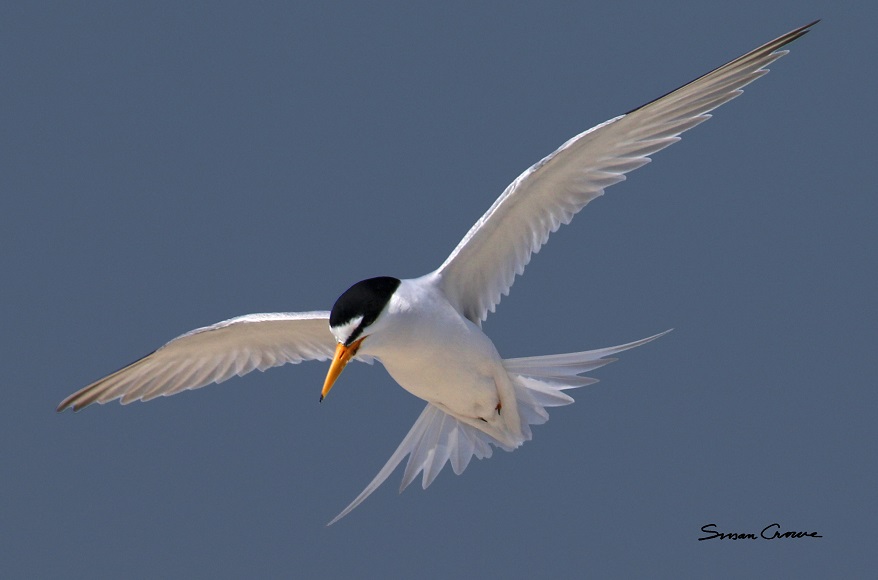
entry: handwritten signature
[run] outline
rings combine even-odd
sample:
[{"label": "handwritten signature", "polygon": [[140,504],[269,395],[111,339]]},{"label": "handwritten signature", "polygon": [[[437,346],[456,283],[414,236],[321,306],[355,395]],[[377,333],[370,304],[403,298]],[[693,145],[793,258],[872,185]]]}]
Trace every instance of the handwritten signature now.
[{"label": "handwritten signature", "polygon": [[762,539],[766,540],[783,539],[793,539],[809,537],[812,538],[819,538],[824,537],[817,532],[791,531],[782,532],[781,527],[779,523],[773,523],[766,526],[757,534],[749,532],[720,532],[715,529],[717,525],[712,523],[701,526],[701,531],[708,535],[704,537],[699,537],[698,541],[717,539],[744,540],[748,539],[753,540]]}]

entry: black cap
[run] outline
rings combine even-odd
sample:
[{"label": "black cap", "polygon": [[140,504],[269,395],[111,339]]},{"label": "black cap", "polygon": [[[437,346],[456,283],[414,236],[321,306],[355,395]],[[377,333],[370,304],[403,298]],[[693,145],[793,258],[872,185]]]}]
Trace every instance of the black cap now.
[{"label": "black cap", "polygon": [[398,278],[383,276],[361,281],[353,285],[338,298],[332,308],[329,319],[330,327],[335,328],[351,322],[358,317],[362,318],[358,326],[346,340],[346,345],[350,345],[362,334],[363,330],[375,321],[384,309],[401,282]]}]

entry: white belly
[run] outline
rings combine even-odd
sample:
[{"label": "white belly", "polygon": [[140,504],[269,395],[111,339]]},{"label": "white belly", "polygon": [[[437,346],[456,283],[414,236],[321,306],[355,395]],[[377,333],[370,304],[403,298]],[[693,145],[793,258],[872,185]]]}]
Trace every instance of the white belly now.
[{"label": "white belly", "polygon": [[500,357],[492,342],[476,325],[459,315],[439,291],[404,280],[382,317],[387,327],[378,329],[365,339],[362,346],[362,353],[377,357],[392,376],[403,388],[454,416],[493,435],[497,429],[514,434],[520,430],[514,391]]}]

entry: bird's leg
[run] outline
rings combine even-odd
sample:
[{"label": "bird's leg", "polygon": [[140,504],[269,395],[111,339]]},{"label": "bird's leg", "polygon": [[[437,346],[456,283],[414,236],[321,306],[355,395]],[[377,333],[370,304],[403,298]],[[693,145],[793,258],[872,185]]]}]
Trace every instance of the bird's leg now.
[{"label": "bird's leg", "polygon": [[[495,407],[495,411],[496,409],[498,415],[501,415],[502,403],[498,401],[497,405]],[[487,423],[489,421],[488,420],[482,417],[478,417],[480,420]]]}]

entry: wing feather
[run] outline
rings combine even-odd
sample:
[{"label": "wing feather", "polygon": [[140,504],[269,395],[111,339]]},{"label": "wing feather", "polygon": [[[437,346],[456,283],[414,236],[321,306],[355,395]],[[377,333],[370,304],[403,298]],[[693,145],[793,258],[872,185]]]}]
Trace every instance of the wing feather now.
[{"label": "wing feather", "polygon": [[431,275],[458,311],[476,324],[480,324],[509,291],[516,275],[521,274],[532,256],[561,225],[569,223],[573,216],[608,187],[625,179],[625,174],[649,162],[649,156],[678,141],[679,135],[710,118],[709,112],[741,94],[742,88],[768,72],[765,67],[789,51],[779,49],[806,33],[815,22],[790,32],[629,113],[609,120],[570,139],[557,150],[527,170],[512,183],[476,223],[441,266]]},{"label": "wing feather", "polygon": [[[198,388],[248,373],[255,369],[262,371],[275,366],[307,360],[326,360],[333,356],[336,341],[329,329],[329,312],[316,312],[251,314],[234,318],[209,326],[196,329],[172,340],[154,352],[76,392],[60,403],[58,412],[72,406],[75,411],[95,402],[102,404],[120,398],[122,404],[175,394],[184,390]],[[359,357],[366,362],[372,361]]]}]

